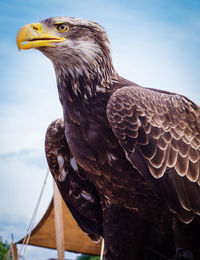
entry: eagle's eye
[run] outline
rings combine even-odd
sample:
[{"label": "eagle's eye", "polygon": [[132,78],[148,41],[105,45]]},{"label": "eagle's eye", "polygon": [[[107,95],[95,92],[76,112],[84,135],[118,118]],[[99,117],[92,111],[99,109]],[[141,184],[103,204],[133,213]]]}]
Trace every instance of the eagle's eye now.
[{"label": "eagle's eye", "polygon": [[57,24],[56,29],[60,32],[65,32],[69,30],[69,26],[67,24],[63,23],[58,25]]}]

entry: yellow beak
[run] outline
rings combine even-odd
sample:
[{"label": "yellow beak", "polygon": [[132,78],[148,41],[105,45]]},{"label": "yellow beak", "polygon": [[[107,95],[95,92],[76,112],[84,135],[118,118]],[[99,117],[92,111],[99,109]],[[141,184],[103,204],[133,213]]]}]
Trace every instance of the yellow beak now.
[{"label": "yellow beak", "polygon": [[24,49],[38,48],[44,46],[54,47],[56,46],[55,43],[58,43],[63,41],[67,39],[66,38],[62,38],[55,35],[50,35],[54,33],[50,32],[47,27],[40,23],[32,23],[34,24],[29,24],[22,27],[19,31],[17,35],[17,40],[16,38],[18,48],[19,50]]}]

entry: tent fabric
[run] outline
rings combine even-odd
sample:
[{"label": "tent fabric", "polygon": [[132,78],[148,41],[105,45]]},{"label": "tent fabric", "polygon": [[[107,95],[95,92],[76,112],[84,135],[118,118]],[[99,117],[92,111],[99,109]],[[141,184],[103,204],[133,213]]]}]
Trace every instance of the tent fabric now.
[{"label": "tent fabric", "polygon": [[[62,199],[63,222],[64,230],[64,245],[65,251],[69,251],[79,253],[94,255],[100,255],[101,246],[101,242],[95,244],[79,227]],[[30,245],[48,248],[56,249],[56,237],[54,219],[54,205],[53,198],[46,212],[41,220],[38,224],[33,230],[31,234],[30,239],[28,244]],[[23,242],[24,238],[17,243],[21,244]]]}]

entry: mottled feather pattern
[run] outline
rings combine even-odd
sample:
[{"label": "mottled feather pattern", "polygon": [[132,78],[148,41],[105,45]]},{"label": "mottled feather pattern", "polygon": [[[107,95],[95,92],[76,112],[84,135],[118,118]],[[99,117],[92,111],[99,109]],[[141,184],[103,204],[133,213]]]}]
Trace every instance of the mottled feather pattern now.
[{"label": "mottled feather pattern", "polygon": [[[149,164],[155,168],[160,168],[164,161],[168,161],[170,153],[169,149],[171,150],[174,156],[171,157],[170,164],[165,166],[175,166],[177,173],[182,176],[186,175],[192,181],[196,182],[199,177],[199,171],[196,172],[195,178],[191,177],[188,167],[189,161],[195,163],[199,161],[200,155],[200,128],[199,124],[200,120],[200,111],[198,107],[193,108],[190,102],[181,96],[162,94],[143,88],[135,88],[127,87],[116,91],[111,98],[108,107],[108,111],[109,121],[113,127],[116,135],[120,137],[120,141],[128,145],[127,152],[134,152],[136,142],[141,145],[142,152],[145,158],[149,160]],[[180,168],[176,161],[183,162],[185,158],[187,167]],[[132,147],[130,146],[130,142],[127,142],[127,138],[132,139]],[[155,176],[153,177],[160,177],[164,174],[157,175],[156,173],[152,172]],[[179,160],[176,160],[176,155],[179,155]],[[146,147],[151,147],[148,152]],[[171,161],[173,158],[175,162]],[[145,149],[142,145],[146,146]]]},{"label": "mottled feather pattern", "polygon": [[[107,113],[109,121],[117,138],[127,154],[127,157],[138,170],[142,174],[144,174],[133,159],[135,153],[140,153],[145,158],[148,169],[154,178],[162,178],[168,169],[174,169],[174,173],[186,178],[197,186],[196,195],[200,196],[200,188],[198,184],[200,184],[200,108],[184,97],[173,94],[160,93],[155,90],[150,90],[145,88],[129,87],[125,87],[116,91],[112,96],[108,104]],[[200,211],[200,202],[197,208],[188,205],[188,201],[197,199],[194,197],[190,198],[190,191],[180,184],[177,188],[177,194],[183,207],[187,210],[193,209],[198,215]],[[186,199],[182,199],[181,194],[187,190],[188,195]],[[185,183],[184,178],[181,183]]]},{"label": "mottled feather pattern", "polygon": [[78,166],[73,158],[69,148],[67,144],[64,132],[64,123],[62,119],[58,119],[51,123],[47,130],[45,142],[45,146],[47,161],[51,172],[65,202],[68,206],[72,214],[82,229],[94,240],[98,240],[102,232],[102,215],[99,197],[95,188],[92,183],[88,180],[87,176],[82,168]]}]

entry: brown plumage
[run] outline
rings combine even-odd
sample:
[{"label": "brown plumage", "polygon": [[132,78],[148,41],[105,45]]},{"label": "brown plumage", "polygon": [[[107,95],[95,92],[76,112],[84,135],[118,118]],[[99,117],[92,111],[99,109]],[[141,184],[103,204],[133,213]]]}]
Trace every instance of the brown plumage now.
[{"label": "brown plumage", "polygon": [[[64,124],[63,120],[59,119],[51,123],[47,131],[45,142],[45,147],[46,155],[49,167],[56,183],[62,195],[64,200],[71,212],[74,217],[78,222],[80,226],[94,241],[98,241],[100,239],[100,235],[102,235],[102,212],[100,204],[100,200],[97,192],[95,188],[88,178],[83,169],[76,164],[70,151],[64,134]],[[77,209],[77,204],[79,206]]]},{"label": "brown plumage", "polygon": [[[41,39],[43,31],[51,32],[51,39],[62,36],[63,41],[49,46],[42,44],[36,47],[49,58],[53,63],[56,73],[59,96],[63,109],[64,121],[58,120],[51,124],[47,131],[45,146],[48,164],[60,190],[62,196],[81,228],[96,240],[102,235],[105,240],[105,260],[120,259],[163,259],[158,257],[150,258],[148,249],[153,249],[169,257],[175,254],[175,247],[191,250],[195,259],[200,259],[199,217],[200,213],[200,107],[183,96],[160,90],[144,88],[119,76],[116,72],[112,64],[108,39],[103,28],[96,23],[76,18],[60,17],[47,19],[41,22],[40,27],[36,24],[30,28],[39,27],[32,35]],[[175,259],[182,259],[190,251],[179,250]],[[61,32],[57,24],[68,26],[68,30]],[[29,31],[30,44],[35,44],[30,37]]]},{"label": "brown plumage", "polygon": [[[200,214],[200,200],[198,200],[200,192],[200,148],[200,108],[184,97],[178,95],[161,93],[143,88],[135,87],[125,87],[116,91],[110,99],[107,108],[107,115],[111,126],[116,136],[126,153],[127,158],[146,180],[152,187],[155,192],[160,196],[159,192],[156,191],[159,184],[165,181],[165,185],[170,185],[170,189],[174,190],[174,198],[178,203],[174,205],[174,200],[169,199],[167,192],[162,195],[168,206],[171,211],[176,213],[183,222],[187,223],[191,221],[196,214]],[[141,168],[141,162],[138,158],[139,156],[144,164]],[[148,179],[150,174],[156,179]]]}]

